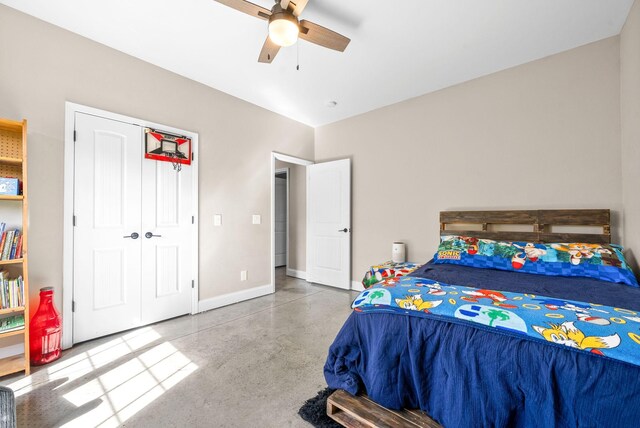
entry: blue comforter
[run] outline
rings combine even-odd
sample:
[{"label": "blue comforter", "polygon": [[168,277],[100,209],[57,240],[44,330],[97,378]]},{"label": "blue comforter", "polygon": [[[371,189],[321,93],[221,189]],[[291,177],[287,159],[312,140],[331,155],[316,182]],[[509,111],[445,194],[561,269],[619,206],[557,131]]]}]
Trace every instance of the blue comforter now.
[{"label": "blue comforter", "polygon": [[[344,389],[352,393],[365,392],[374,400],[389,408],[421,408],[446,427],[518,427],[541,426],[629,427],[640,426],[640,367],[586,353],[578,353],[542,342],[500,334],[471,326],[393,313],[365,313],[354,312],[346,322],[330,349],[325,368],[325,377],[330,387]],[[411,275],[453,284],[504,291],[523,292],[562,299],[583,301],[640,310],[640,290],[624,285],[585,279],[549,277],[448,265],[436,265],[429,263]]]}]

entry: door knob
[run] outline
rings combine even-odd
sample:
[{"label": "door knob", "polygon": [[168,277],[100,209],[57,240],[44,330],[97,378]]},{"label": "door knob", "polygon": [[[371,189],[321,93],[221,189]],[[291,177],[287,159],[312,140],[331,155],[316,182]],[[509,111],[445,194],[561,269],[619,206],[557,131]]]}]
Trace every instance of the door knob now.
[{"label": "door knob", "polygon": [[153,237],[160,237],[163,235],[155,235],[151,232],[146,232],[145,235],[145,237],[149,239]]},{"label": "door knob", "polygon": [[139,235],[137,232],[134,232],[129,235],[123,236],[123,238],[127,238],[136,239],[140,236]]},{"label": "door knob", "polygon": [[346,233],[350,231],[350,229],[345,228],[337,231],[340,232]]}]

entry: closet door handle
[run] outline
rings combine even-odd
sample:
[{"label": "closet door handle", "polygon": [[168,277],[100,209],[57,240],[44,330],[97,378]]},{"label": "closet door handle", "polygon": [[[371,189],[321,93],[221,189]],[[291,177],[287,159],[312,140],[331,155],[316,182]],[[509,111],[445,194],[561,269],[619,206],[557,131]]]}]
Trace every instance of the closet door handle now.
[{"label": "closet door handle", "polygon": [[123,236],[123,238],[127,238],[136,239],[140,236],[139,235],[137,232],[134,232],[129,235]]},{"label": "closet door handle", "polygon": [[145,237],[149,239],[153,237],[160,237],[163,235],[155,235],[151,232],[146,232],[145,235]]}]

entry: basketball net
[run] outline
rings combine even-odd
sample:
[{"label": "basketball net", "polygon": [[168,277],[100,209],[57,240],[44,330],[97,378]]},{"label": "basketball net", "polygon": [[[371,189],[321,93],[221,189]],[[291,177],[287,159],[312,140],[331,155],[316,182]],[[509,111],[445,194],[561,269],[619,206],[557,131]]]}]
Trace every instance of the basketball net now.
[{"label": "basketball net", "polygon": [[[176,161],[172,161],[171,163],[172,163],[174,171],[179,172],[180,172],[182,168],[182,164]],[[167,156],[171,158],[173,158],[177,160],[177,155],[174,153],[166,153]]]}]

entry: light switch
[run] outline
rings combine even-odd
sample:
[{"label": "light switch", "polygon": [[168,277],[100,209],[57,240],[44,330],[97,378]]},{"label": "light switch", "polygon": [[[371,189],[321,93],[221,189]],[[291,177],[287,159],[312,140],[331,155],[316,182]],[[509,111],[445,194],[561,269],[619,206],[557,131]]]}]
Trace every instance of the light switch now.
[{"label": "light switch", "polygon": [[245,270],[241,271],[240,280],[242,281],[246,281],[247,279],[247,272],[248,271]]},{"label": "light switch", "polygon": [[215,214],[214,217],[214,226],[221,226],[222,222],[222,219],[221,214]]},{"label": "light switch", "polygon": [[261,224],[261,215],[256,215],[255,213],[252,217],[252,221],[254,225],[258,225]]}]

